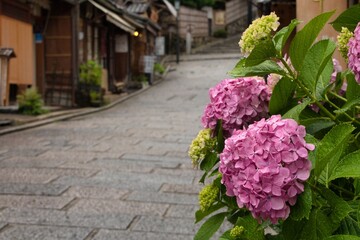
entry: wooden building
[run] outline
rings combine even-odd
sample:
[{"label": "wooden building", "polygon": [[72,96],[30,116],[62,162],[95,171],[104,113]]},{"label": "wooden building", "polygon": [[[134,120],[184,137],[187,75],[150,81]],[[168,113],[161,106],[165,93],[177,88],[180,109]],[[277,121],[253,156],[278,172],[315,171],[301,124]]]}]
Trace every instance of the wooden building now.
[{"label": "wooden building", "polygon": [[[16,102],[16,95],[29,86],[36,86],[48,105],[76,106],[75,95],[79,79],[79,66],[89,60],[94,60],[100,63],[103,69],[103,76],[102,87],[107,91],[116,91],[125,86],[132,74],[132,64],[135,60],[132,54],[137,46],[137,40],[133,37],[134,32],[146,30],[146,34],[151,31],[155,37],[159,29],[157,25],[151,23],[146,19],[140,19],[119,9],[111,2],[107,0],[0,0],[0,47],[14,49],[16,58],[11,59],[9,70],[9,77],[11,85],[8,95],[12,101]],[[150,53],[153,47],[152,38],[146,38],[142,41],[145,47],[144,54]]]},{"label": "wooden building", "polygon": [[30,6],[22,1],[8,0],[0,0],[0,48],[11,48],[15,51],[16,58],[11,59],[9,66],[8,79],[10,85],[5,95],[6,101],[7,104],[16,101],[16,93],[25,88],[34,84],[35,82],[35,73],[34,56],[35,56],[32,19]]}]

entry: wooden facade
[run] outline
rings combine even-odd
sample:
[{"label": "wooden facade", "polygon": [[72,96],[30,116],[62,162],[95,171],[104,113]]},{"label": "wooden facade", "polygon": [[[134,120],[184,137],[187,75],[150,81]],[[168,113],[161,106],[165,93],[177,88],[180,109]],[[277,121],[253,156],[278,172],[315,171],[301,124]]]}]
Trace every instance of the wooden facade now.
[{"label": "wooden facade", "polygon": [[16,55],[16,57],[11,60],[9,65],[8,80],[10,84],[9,90],[6,94],[7,103],[16,100],[16,94],[26,87],[35,84],[35,74],[34,55],[35,53],[33,35],[33,30],[29,6],[21,2],[8,0],[0,0],[0,47],[13,48]]},{"label": "wooden facade", "polygon": [[[10,83],[16,88],[10,89],[12,100],[16,101],[16,96],[21,90],[33,85],[37,86],[47,105],[76,106],[75,95],[79,78],[79,65],[89,60],[95,60],[100,63],[103,68],[103,75],[102,88],[107,91],[118,91],[119,86],[124,86],[131,77],[133,71],[141,71],[140,60],[144,55],[151,54],[154,50],[155,38],[159,29],[150,21],[158,19],[156,8],[151,8],[149,19],[142,17],[138,18],[124,13],[109,1],[103,0],[76,1],[70,0],[29,0],[25,1],[17,0],[0,0],[0,46],[15,49],[16,58],[11,58],[9,70]],[[135,29],[142,33],[142,38],[131,37]]]},{"label": "wooden facade", "polygon": [[73,41],[72,12],[73,5],[63,2],[57,1],[53,1],[51,7],[51,13],[48,20],[48,25],[46,30],[44,39],[45,47],[45,52],[44,56],[45,62],[45,85],[44,97],[47,104],[52,105],[56,105],[71,106],[74,101],[74,94],[73,73],[78,70],[73,68],[73,50],[72,45]]}]

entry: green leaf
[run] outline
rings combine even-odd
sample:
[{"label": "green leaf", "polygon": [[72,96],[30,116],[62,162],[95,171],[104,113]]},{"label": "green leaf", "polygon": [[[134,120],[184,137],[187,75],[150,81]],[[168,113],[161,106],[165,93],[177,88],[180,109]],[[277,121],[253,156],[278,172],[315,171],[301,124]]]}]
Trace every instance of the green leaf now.
[{"label": "green leaf", "polygon": [[329,236],[332,232],[334,230],[329,222],[329,220],[327,216],[319,209],[315,209],[311,212],[310,216],[309,221],[307,221],[303,228],[299,239],[304,240],[313,240],[322,239]]},{"label": "green leaf", "polygon": [[[313,136],[309,134],[306,134],[305,139],[307,143],[314,144],[315,146],[315,150],[316,148],[316,147],[319,141]],[[312,162],[312,168],[315,168],[315,155],[316,151],[309,151],[308,155],[308,159]]]},{"label": "green leaf", "polygon": [[356,178],[360,177],[360,150],[358,150],[354,152],[347,155],[342,159],[341,159],[335,167],[331,175],[329,180],[333,180],[339,178],[347,178],[349,177]]},{"label": "green leaf", "polygon": [[309,220],[303,219],[300,221],[295,221],[289,217],[283,224],[283,231],[284,239],[299,240],[315,240],[322,239],[330,235],[334,229],[332,229],[330,223],[329,225],[329,220],[325,214],[321,210],[317,208],[313,208],[309,216]]},{"label": "green leaf", "polygon": [[351,235],[333,235],[335,236],[331,236],[325,239],[326,240],[360,240],[360,237]]},{"label": "green leaf", "polygon": [[209,173],[205,171],[199,181],[199,183],[205,184],[204,183],[206,178],[208,174]]},{"label": "green leaf", "polygon": [[297,70],[301,69],[305,56],[313,43],[329,18],[333,15],[334,11],[330,12],[326,12],[314,18],[308,23],[304,27],[302,30],[297,33],[292,42],[290,46],[290,57],[292,64]]},{"label": "green leaf", "polygon": [[316,150],[316,167],[314,173],[316,177],[319,177],[321,173],[325,168],[327,164],[329,164],[328,160],[339,151],[339,147],[345,144],[354,128],[351,124],[341,124],[337,125],[331,129],[319,143]]},{"label": "green leaf", "polygon": [[264,76],[269,74],[274,73],[285,76],[287,74],[286,73],[279,65],[272,61],[268,60],[261,63],[259,65],[248,67],[245,66],[245,58],[238,63],[234,69],[227,73],[230,75],[234,77],[238,77],[257,76]]},{"label": "green leaf", "polygon": [[230,231],[232,230],[227,230],[229,231],[224,232],[220,238],[218,239],[221,240],[233,240],[233,239],[230,235]]},{"label": "green leaf", "polygon": [[[317,88],[317,83],[324,69],[328,63],[331,59],[332,55],[336,48],[335,43],[329,40],[323,40],[318,42],[311,47],[307,53],[304,58],[303,64],[299,75],[299,79],[311,92],[315,96]],[[331,71],[329,77],[330,78],[326,79],[325,86],[327,86],[330,79]]]},{"label": "green leaf", "polygon": [[194,240],[206,240],[210,239],[213,235],[219,228],[223,222],[225,220],[224,219],[228,213],[226,212],[222,212],[210,217],[207,221],[205,221],[196,234],[194,238]]},{"label": "green leaf", "polygon": [[300,23],[297,19],[293,19],[289,25],[283,28],[274,35],[273,40],[275,47],[276,50],[281,53],[281,52],[285,45],[290,35],[298,24]]},{"label": "green leaf", "polygon": [[331,78],[331,74],[332,74],[334,70],[333,65],[332,59],[330,58],[327,63],[323,70],[320,74],[317,81],[316,86],[316,90],[315,96],[317,100],[323,100],[325,95],[326,91],[330,89],[331,85],[329,83]]},{"label": "green leaf", "polygon": [[306,128],[306,132],[312,135],[324,129],[334,126],[336,124],[330,118],[324,117],[320,117],[316,118],[312,118],[302,119],[300,120],[300,124],[305,126]]},{"label": "green leaf", "polygon": [[341,107],[342,108],[334,111],[334,112],[338,114],[342,114],[349,110],[356,105],[360,104],[360,98],[357,98],[359,99],[355,99],[347,102]]},{"label": "green leaf", "polygon": [[289,118],[293,119],[298,122],[299,122],[299,117],[301,113],[311,101],[309,100],[311,99],[305,99],[302,103],[294,107],[287,112],[281,117],[284,118]]},{"label": "green leaf", "polygon": [[260,240],[264,239],[264,232],[263,230],[257,221],[250,215],[246,215],[248,216],[240,217],[239,217],[236,223],[237,226],[243,226],[245,229],[243,234],[245,239],[250,240]]},{"label": "green leaf", "polygon": [[330,207],[330,212],[329,216],[330,220],[333,225],[333,229],[337,229],[339,226],[342,220],[349,215],[349,213],[353,211],[353,210],[345,200],[337,195],[332,191],[331,190],[324,187],[320,187],[320,193],[326,200]]},{"label": "green leaf", "polygon": [[249,67],[257,65],[271,58],[276,56],[276,51],[273,43],[270,39],[268,40],[263,42],[263,43],[256,45],[254,49],[251,51],[250,55],[246,58],[245,65],[247,67]]},{"label": "green leaf", "polygon": [[291,218],[289,218],[284,221],[282,229],[282,233],[284,237],[284,239],[299,240],[304,227],[307,222],[308,221],[304,219],[300,221],[296,221]]},{"label": "green leaf", "polygon": [[[353,184],[355,192],[356,197],[357,196],[360,196],[360,179],[358,178],[356,179],[354,179],[354,183]],[[359,215],[360,213],[360,204],[359,206]],[[360,222],[360,217],[359,220]]]},{"label": "green leaf", "polygon": [[200,169],[205,171],[208,172],[211,170],[218,161],[219,160],[218,157],[217,153],[211,152],[212,153],[208,153],[205,157],[204,160],[201,161],[200,165]]},{"label": "green leaf", "polygon": [[222,120],[218,120],[215,130],[215,131],[217,135],[217,152],[220,153],[223,151],[224,147],[224,138],[223,133]]},{"label": "green leaf", "polygon": [[291,207],[291,211],[290,217],[295,220],[298,221],[304,218],[309,219],[309,217],[312,207],[312,193],[311,189],[309,185],[305,183],[304,190],[304,192],[298,196],[296,203],[293,207]]},{"label": "green leaf", "polygon": [[324,169],[321,173],[319,177],[318,182],[327,186],[330,181],[330,176],[334,168],[338,162],[344,150],[345,144],[342,144],[341,146],[340,144],[337,150],[333,155],[329,156],[329,160],[328,158],[327,163]]},{"label": "green leaf", "polygon": [[360,13],[359,15],[360,9],[360,5],[358,4],[349,8],[343,12],[331,23],[333,27],[336,31],[340,32],[342,27],[346,27],[347,28],[352,32],[354,31],[358,23],[359,21],[360,23]]},{"label": "green leaf", "polygon": [[341,223],[339,228],[338,228],[336,232],[339,234],[344,234],[351,235],[360,236],[360,229],[359,224],[356,220],[349,216],[347,216]]},{"label": "green leaf", "polygon": [[357,83],[355,79],[355,77],[353,73],[348,73],[346,76],[348,87],[347,85],[346,98],[349,100],[347,101],[351,101],[356,100],[360,98],[360,84]]},{"label": "green leaf", "polygon": [[195,213],[195,223],[197,223],[203,219],[207,216],[216,211],[222,208],[223,206],[224,208],[224,204],[220,203],[218,203],[216,204],[211,206],[205,211],[197,210]]},{"label": "green leaf", "polygon": [[287,107],[290,101],[293,96],[294,90],[296,86],[292,80],[286,77],[284,77],[280,79],[280,80],[275,86],[273,91],[271,97],[269,105],[269,110],[270,114],[277,114],[281,113],[281,111]]}]

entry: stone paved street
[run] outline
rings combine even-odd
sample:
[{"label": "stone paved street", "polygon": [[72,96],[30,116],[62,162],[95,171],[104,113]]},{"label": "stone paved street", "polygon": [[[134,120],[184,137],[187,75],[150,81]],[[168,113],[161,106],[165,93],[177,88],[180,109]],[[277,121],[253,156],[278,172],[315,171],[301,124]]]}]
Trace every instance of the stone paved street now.
[{"label": "stone paved street", "polygon": [[207,56],[208,60],[182,61],[177,67],[176,71],[170,71],[165,80],[143,92],[107,110],[92,114],[27,130],[0,136],[0,240],[16,239],[92,239],[97,240],[126,239],[154,239],[159,240],[192,239],[200,225],[194,225],[194,213],[197,209],[197,194],[200,189],[198,182],[201,172],[194,170],[187,156],[188,146],[201,128],[200,117],[208,100],[207,89],[226,77],[226,72],[236,65],[237,59],[218,59]]}]

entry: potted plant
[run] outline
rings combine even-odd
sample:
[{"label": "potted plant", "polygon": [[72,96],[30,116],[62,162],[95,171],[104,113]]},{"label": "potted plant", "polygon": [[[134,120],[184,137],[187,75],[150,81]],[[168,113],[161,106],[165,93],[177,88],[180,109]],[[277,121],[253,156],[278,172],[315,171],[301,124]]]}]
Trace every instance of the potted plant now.
[{"label": "potted plant", "polygon": [[91,106],[100,106],[103,101],[103,92],[101,86],[102,68],[97,62],[92,60],[88,60],[87,62],[80,65],[80,73],[79,78],[80,76],[77,92],[77,104],[82,107]]}]

